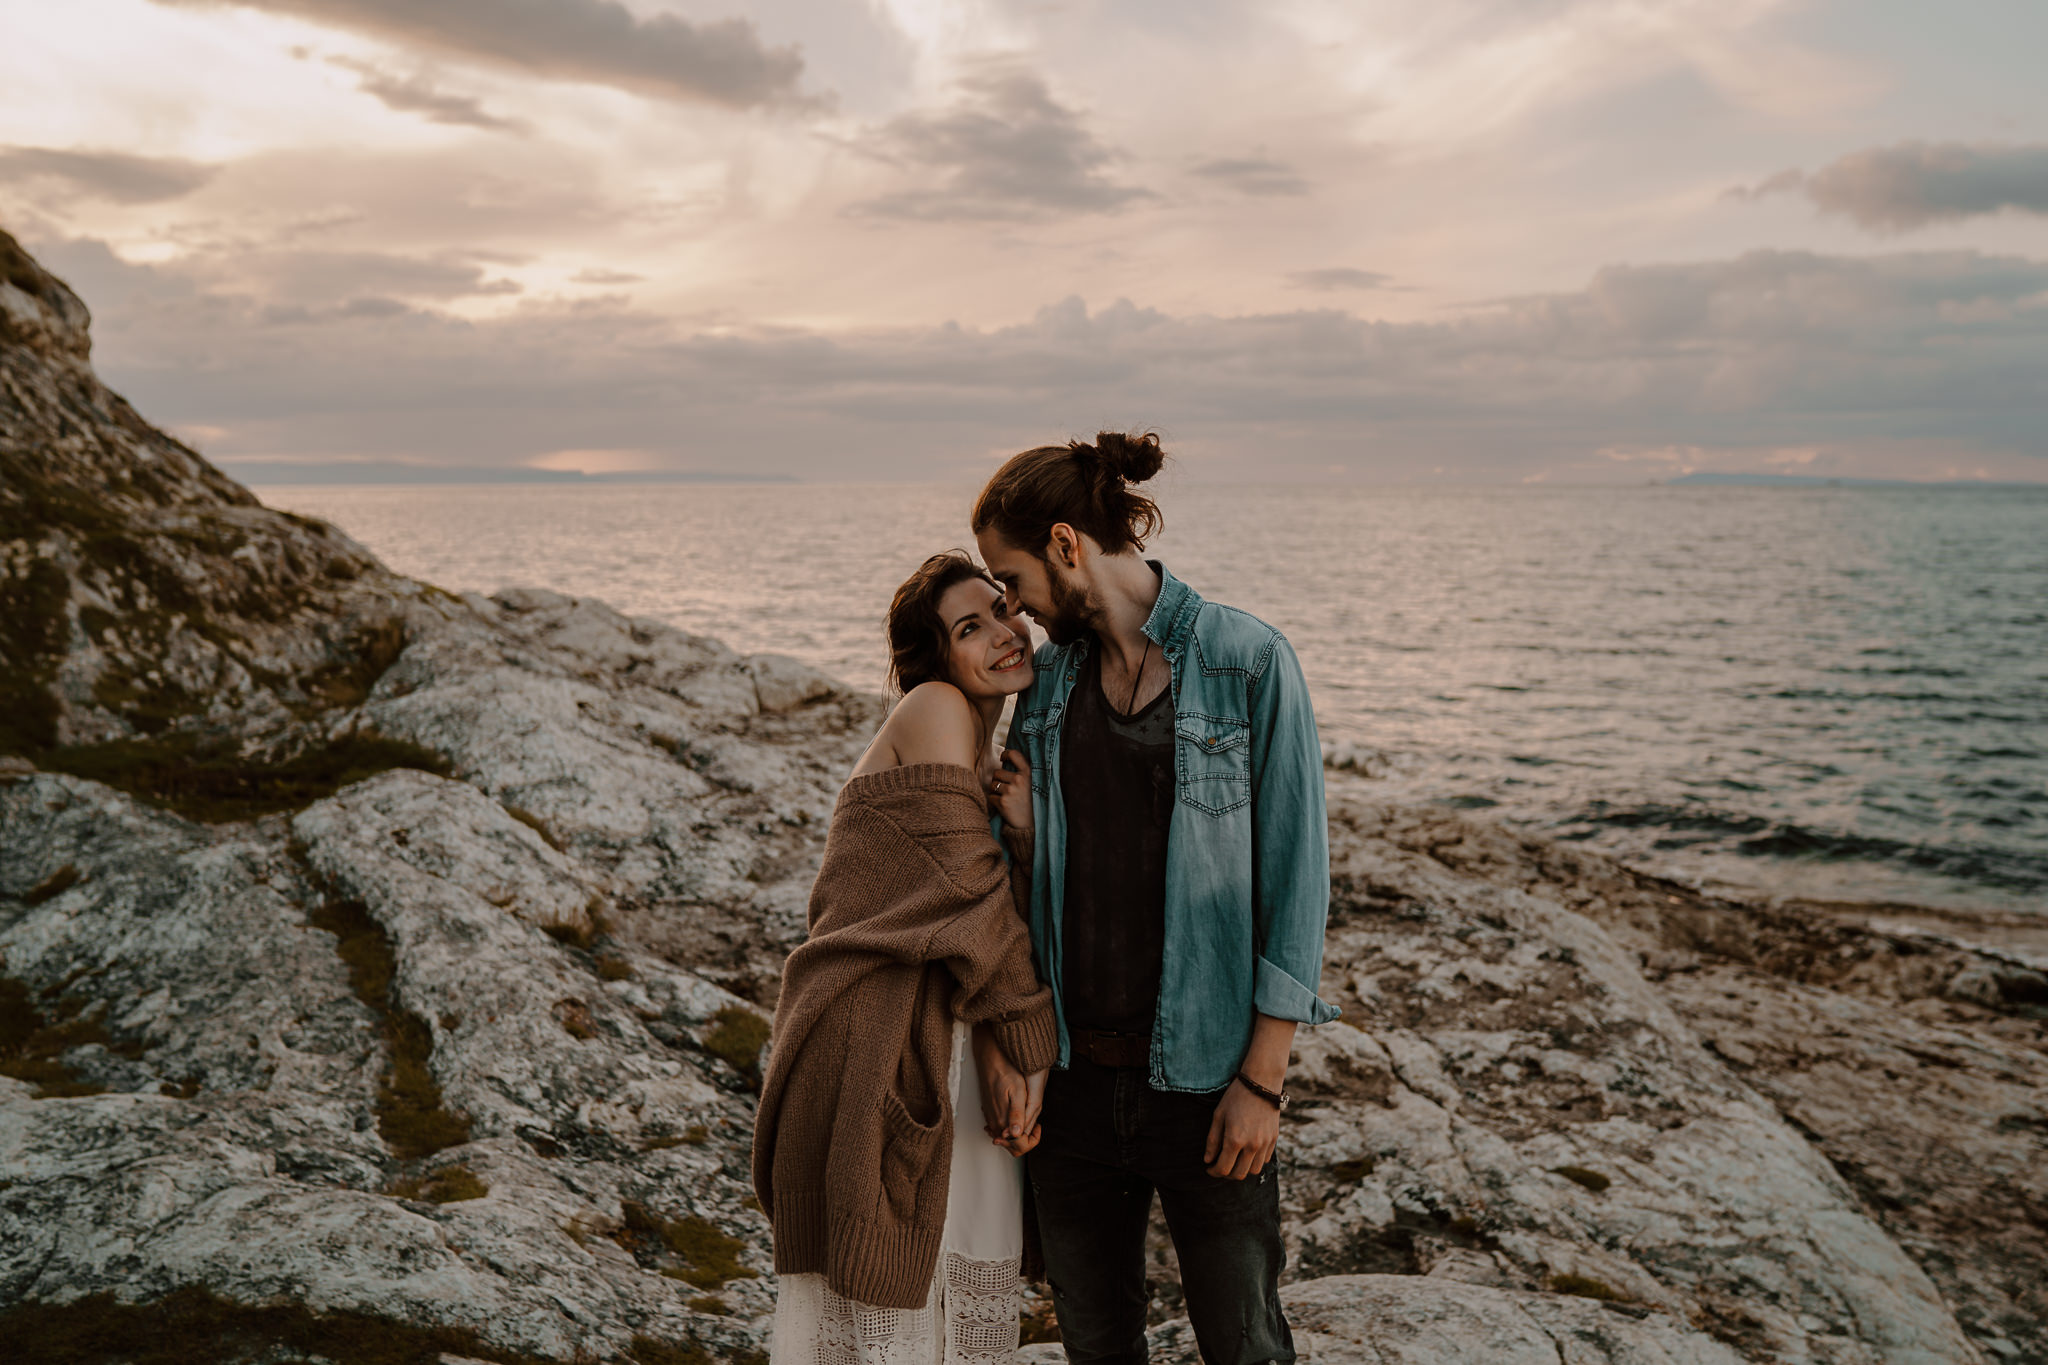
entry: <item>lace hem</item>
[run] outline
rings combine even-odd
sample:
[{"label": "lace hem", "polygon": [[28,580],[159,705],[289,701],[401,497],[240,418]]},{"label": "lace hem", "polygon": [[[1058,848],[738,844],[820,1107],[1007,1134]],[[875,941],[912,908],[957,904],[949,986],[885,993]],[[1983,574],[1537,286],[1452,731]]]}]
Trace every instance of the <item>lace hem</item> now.
[{"label": "lace hem", "polygon": [[1009,1365],[1019,1345],[1019,1264],[1016,1260],[976,1261],[949,1251],[941,1254],[924,1308],[892,1309],[864,1305],[832,1291],[821,1274],[787,1275],[779,1281],[771,1351],[772,1365]]}]

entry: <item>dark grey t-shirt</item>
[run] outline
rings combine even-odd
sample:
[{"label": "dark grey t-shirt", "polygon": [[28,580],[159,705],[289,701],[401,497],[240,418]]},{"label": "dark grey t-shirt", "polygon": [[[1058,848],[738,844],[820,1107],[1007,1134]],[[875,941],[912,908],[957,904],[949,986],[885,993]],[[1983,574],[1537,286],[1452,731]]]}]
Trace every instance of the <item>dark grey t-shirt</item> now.
[{"label": "dark grey t-shirt", "polygon": [[1063,924],[1062,1003],[1070,1027],[1139,1032],[1150,1030],[1156,1010],[1162,964],[1166,850],[1175,797],[1175,716],[1170,686],[1128,717],[1102,694],[1099,641],[1095,641],[1072,690],[1061,738],[1060,778],[1068,833]]}]

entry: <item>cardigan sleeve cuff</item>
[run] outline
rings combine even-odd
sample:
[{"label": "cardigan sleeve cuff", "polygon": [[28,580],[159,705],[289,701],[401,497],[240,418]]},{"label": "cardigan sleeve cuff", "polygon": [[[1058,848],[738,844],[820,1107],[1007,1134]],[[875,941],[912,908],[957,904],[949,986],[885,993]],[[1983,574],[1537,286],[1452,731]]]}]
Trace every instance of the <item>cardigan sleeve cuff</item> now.
[{"label": "cardigan sleeve cuff", "polygon": [[1049,1069],[1058,1058],[1058,1040],[1054,1012],[1049,1001],[1014,1019],[988,1022],[988,1026],[1004,1054],[1017,1069],[1027,1075]]}]

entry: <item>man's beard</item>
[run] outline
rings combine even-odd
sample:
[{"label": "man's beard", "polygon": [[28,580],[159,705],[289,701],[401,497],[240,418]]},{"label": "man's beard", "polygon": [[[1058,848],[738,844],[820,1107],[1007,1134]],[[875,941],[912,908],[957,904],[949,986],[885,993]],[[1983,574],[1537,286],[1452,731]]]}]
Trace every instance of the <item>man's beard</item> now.
[{"label": "man's beard", "polygon": [[1073,642],[1093,629],[1096,612],[1085,593],[1064,576],[1056,566],[1047,560],[1047,573],[1052,609],[1039,623],[1053,644],[1063,646]]}]

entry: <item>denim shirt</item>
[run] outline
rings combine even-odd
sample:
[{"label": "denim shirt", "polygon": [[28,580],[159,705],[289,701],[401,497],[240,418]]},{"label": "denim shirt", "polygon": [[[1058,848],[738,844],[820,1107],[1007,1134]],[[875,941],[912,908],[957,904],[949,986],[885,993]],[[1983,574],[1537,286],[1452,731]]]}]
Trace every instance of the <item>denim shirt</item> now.
[{"label": "denim shirt", "polygon": [[[1176,801],[1169,828],[1165,893],[1165,952],[1150,1054],[1150,1083],[1162,1090],[1205,1092],[1227,1085],[1241,1064],[1257,1013],[1313,1025],[1335,1019],[1340,1011],[1317,997],[1330,885],[1321,751],[1306,684],[1296,656],[1280,632],[1247,613],[1207,601],[1155,562],[1163,586],[1143,629],[1170,665],[1175,723]],[[1071,1060],[1061,987],[1067,834],[1059,765],[1063,719],[1089,640],[1045,645],[1036,651],[1034,683],[1019,699],[1009,741],[1030,761],[1036,826],[1029,926],[1040,977],[1053,985],[1061,1068]]]}]

